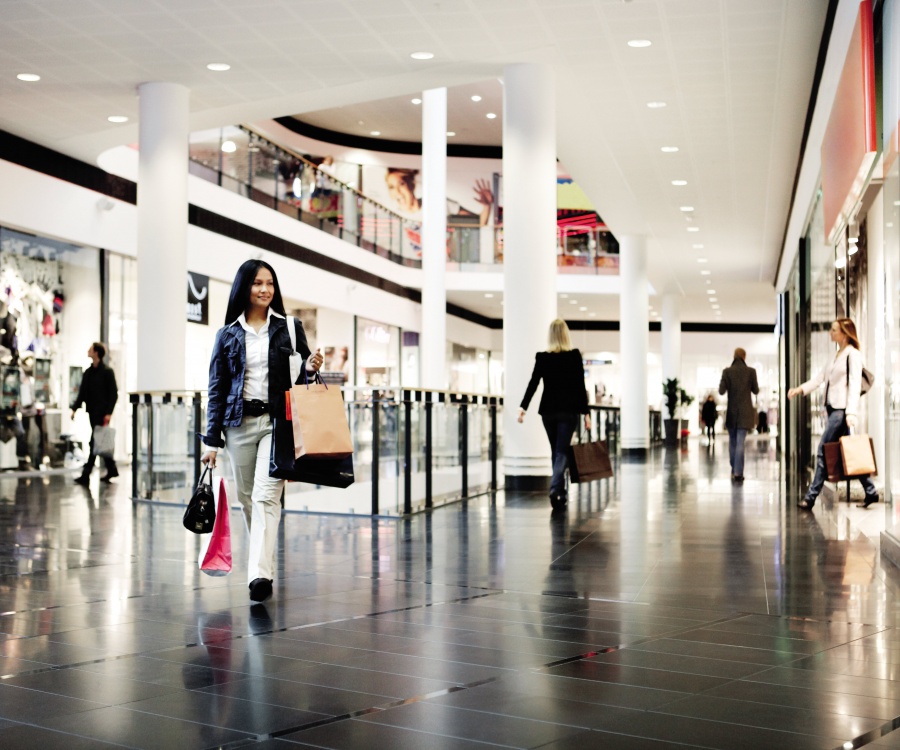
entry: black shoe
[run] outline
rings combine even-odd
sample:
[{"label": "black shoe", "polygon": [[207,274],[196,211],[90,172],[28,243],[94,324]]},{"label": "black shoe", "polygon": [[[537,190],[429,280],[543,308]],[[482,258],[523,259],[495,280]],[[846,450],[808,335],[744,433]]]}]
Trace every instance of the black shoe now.
[{"label": "black shoe", "polygon": [[256,578],[249,584],[250,594],[250,599],[255,602],[262,602],[271,597],[273,591],[272,580],[261,578]]},{"label": "black shoe", "polygon": [[742,475],[734,475],[733,480],[734,482],[738,484],[742,484],[744,481],[744,476]]},{"label": "black shoe", "polygon": [[105,483],[111,483],[112,479],[119,476],[118,472],[111,472],[106,474],[105,476],[101,477],[101,481]]},{"label": "black shoe", "polygon": [[83,474],[73,480],[74,482],[81,485],[86,487],[89,486],[90,480],[90,474]]},{"label": "black shoe", "polygon": [[858,507],[866,509],[871,505],[878,502],[879,499],[877,494],[867,496],[862,502],[857,504],[857,508]]},{"label": "black shoe", "polygon": [[561,510],[565,508],[567,504],[567,495],[560,493],[551,493],[550,497],[551,507],[555,510]]},{"label": "black shoe", "polygon": [[807,498],[805,498],[798,502],[798,507],[802,510],[812,511],[815,504],[815,500],[811,500]]}]

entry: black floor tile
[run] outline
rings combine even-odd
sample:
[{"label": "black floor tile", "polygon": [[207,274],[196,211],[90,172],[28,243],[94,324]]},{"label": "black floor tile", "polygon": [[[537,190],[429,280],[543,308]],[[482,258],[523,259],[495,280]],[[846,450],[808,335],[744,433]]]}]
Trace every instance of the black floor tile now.
[{"label": "black floor tile", "polygon": [[303,747],[326,748],[330,750],[357,750],[361,748],[390,748],[390,750],[487,750],[491,745],[482,742],[437,734],[410,728],[382,725],[367,721],[348,720],[321,727],[286,735],[282,739],[298,743]]},{"label": "black floor tile", "polygon": [[7,728],[0,728],[0,747],[16,750],[103,750],[114,748],[121,748],[122,745],[103,742],[93,737],[82,737],[67,733],[60,732],[29,725],[20,724],[16,726]]}]

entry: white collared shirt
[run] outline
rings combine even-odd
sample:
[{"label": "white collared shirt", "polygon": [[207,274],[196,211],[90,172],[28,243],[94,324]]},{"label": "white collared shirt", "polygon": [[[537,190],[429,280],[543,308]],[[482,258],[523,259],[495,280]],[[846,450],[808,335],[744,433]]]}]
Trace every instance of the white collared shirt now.
[{"label": "white collared shirt", "polygon": [[246,322],[245,313],[240,315],[236,322],[245,330],[245,351],[246,365],[244,375],[244,382],[243,395],[244,400],[258,400],[268,402],[269,333],[270,324],[272,316],[283,318],[269,307],[266,321],[258,332]]}]

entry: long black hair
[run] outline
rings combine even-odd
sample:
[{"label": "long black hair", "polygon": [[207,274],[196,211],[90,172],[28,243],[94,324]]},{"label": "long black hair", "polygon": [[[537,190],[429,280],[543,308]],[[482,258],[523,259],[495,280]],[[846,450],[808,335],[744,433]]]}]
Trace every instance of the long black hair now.
[{"label": "long black hair", "polygon": [[244,262],[238,269],[232,285],[225,317],[225,326],[229,325],[237,320],[248,309],[250,301],[250,290],[260,268],[265,268],[272,274],[274,285],[274,291],[270,307],[276,313],[286,316],[284,305],[277,276],[272,266],[261,260],[253,259]]}]

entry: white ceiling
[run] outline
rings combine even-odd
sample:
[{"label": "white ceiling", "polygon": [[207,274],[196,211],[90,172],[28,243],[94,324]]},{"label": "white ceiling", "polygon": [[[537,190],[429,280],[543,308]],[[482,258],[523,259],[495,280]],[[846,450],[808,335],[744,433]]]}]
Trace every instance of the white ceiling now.
[{"label": "white ceiling", "polygon": [[[643,234],[650,239],[650,281],[656,290],[684,294],[685,319],[715,319],[708,305],[696,255],[704,253],[721,301],[722,320],[772,322],[775,309],[773,283],[827,3],[821,0],[299,0],[0,0],[0,128],[91,162],[106,148],[136,141],[137,84],[151,80],[177,81],[191,88],[192,127],[197,129],[295,114],[324,126],[383,118],[385,138],[414,132],[418,121],[407,99],[434,86],[460,87],[449,120],[459,142],[490,142],[503,118],[487,121],[465,94],[473,85],[496,99],[504,64],[533,61],[552,63],[557,73],[558,156],[616,234]],[[435,53],[434,61],[419,62],[408,56],[419,49]],[[638,37],[654,42],[648,49],[632,49],[625,42]],[[40,83],[25,83],[14,77],[23,71],[42,75]],[[209,62],[230,62],[227,74],[207,71]],[[126,125],[110,125],[105,118],[118,113],[132,118]],[[694,206],[692,234],[681,204]],[[666,101],[664,109],[648,109],[647,101]],[[679,146],[677,154],[660,153],[663,145]],[[687,179],[687,187],[672,187],[672,179]]]}]

